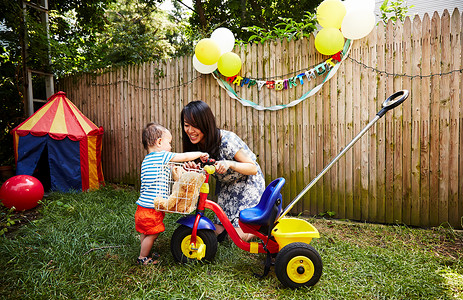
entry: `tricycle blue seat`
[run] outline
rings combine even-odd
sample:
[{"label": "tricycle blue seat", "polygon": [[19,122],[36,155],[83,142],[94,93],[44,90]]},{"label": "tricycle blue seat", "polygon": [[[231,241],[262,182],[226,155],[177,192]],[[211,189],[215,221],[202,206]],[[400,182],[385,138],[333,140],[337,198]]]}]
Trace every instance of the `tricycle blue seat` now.
[{"label": "tricycle blue seat", "polygon": [[245,209],[241,211],[239,217],[240,221],[247,224],[262,225],[271,225],[271,223],[275,221],[270,219],[272,219],[272,212],[273,208],[277,202],[277,200],[280,200],[276,206],[278,210],[276,216],[277,218],[280,213],[282,208],[282,196],[280,191],[285,183],[285,178],[278,178],[271,182],[266,188],[264,192],[261,197],[260,202],[254,207]]}]

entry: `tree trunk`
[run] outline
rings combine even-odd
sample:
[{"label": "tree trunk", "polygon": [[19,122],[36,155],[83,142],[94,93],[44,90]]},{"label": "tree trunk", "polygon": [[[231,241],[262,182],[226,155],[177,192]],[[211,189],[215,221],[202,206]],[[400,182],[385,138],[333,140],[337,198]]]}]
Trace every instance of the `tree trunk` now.
[{"label": "tree trunk", "polygon": [[195,9],[198,14],[200,23],[202,29],[205,30],[206,27],[207,29],[207,22],[205,16],[205,14],[203,6],[201,2],[201,0],[195,0]]}]

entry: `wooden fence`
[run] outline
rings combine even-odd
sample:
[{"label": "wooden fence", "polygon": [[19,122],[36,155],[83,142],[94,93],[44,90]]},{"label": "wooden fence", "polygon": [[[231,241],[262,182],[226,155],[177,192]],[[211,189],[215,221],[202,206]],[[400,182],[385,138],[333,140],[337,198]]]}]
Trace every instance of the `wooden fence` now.
[{"label": "wooden fence", "polygon": [[[410,90],[410,96],[403,105],[388,113],[300,200],[292,212],[310,215],[332,212],[339,218],[385,223],[400,223],[419,226],[436,226],[447,223],[456,228],[462,228],[463,204],[463,143],[462,66],[463,26],[461,13],[456,9],[451,15],[446,11],[441,15],[407,18],[403,24],[378,26],[364,39],[354,41],[350,53],[337,72],[317,93],[293,107],[274,111],[261,111],[245,106],[230,97],[211,75],[201,75],[194,70],[191,57],[108,70],[61,79],[58,86],[92,120],[105,129],[102,155],[104,174],[107,181],[138,184],[140,165],[145,153],[141,144],[141,131],[146,122],[155,121],[167,126],[173,133],[174,151],[181,151],[180,111],[189,101],[202,99],[211,106],[220,127],[237,133],[257,155],[268,184],[274,178],[285,177],[287,181],[283,191],[285,204],[289,203],[375,115],[384,100],[394,92],[403,89]],[[311,69],[327,59],[316,51],[312,37],[298,41],[282,41],[248,45],[236,50],[243,62],[241,76],[263,80],[285,79]],[[241,97],[265,106],[289,103],[322,82],[324,74],[302,84],[279,91],[265,87],[232,85]],[[166,75],[160,79],[156,75],[160,69]]]}]

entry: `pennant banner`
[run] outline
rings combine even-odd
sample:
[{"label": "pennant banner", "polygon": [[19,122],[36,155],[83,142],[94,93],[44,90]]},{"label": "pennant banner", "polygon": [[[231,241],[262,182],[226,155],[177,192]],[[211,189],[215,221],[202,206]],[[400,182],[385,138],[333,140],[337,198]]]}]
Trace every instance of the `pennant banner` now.
[{"label": "pennant banner", "polygon": [[[342,58],[333,57],[309,70],[291,78],[282,80],[270,81],[265,81],[248,78],[244,78],[240,76],[227,77],[225,80],[220,77],[217,72],[211,73],[217,81],[220,87],[226,90],[227,94],[232,98],[239,101],[242,105],[252,107],[258,110],[269,110],[274,111],[294,106],[311,96],[317,93],[327,81],[331,79],[335,75],[341,64],[347,56],[351,48],[351,40],[347,40],[341,53]],[[249,87],[256,86],[260,90],[265,86],[270,89],[281,90],[291,88],[299,83],[300,85],[304,84],[304,76],[309,81],[317,75],[322,75],[328,68],[329,70],[322,83],[318,85],[297,99],[287,104],[277,105],[266,107],[249,100],[243,99],[238,95],[230,84],[235,84],[241,86],[247,85]]]}]

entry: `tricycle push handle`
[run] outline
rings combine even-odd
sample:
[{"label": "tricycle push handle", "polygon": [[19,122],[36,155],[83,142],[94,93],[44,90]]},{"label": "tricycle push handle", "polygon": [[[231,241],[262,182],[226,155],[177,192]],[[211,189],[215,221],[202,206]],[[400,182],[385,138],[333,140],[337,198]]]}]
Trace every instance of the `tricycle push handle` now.
[{"label": "tricycle push handle", "polygon": [[408,90],[402,90],[397,92],[396,92],[388,98],[383,102],[382,107],[383,107],[377,114],[380,118],[388,111],[398,106],[408,98],[409,92]]},{"label": "tricycle push handle", "polygon": [[381,118],[387,111],[393,109],[399,105],[407,98],[409,93],[408,90],[403,90],[395,93],[385,100],[382,105],[383,107],[369,123],[365,128],[361,130],[347,146],[322,170],[296,197],[284,210],[280,215],[277,221],[284,217],[292,208],[312,186],[336,163],[358,140]]}]

